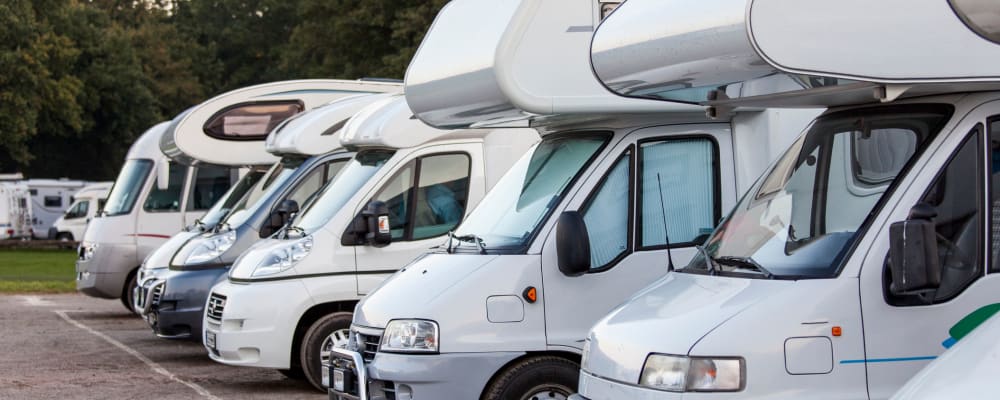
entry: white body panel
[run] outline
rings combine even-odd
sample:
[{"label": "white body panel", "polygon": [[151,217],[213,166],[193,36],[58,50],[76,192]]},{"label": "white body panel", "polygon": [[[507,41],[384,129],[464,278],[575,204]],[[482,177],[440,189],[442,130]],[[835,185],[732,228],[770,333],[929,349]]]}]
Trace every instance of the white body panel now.
[{"label": "white body panel", "polygon": [[32,215],[31,200],[28,186],[21,182],[0,182],[0,238],[6,239],[19,238],[29,238],[32,234]]},{"label": "white body panel", "polygon": [[439,14],[406,72],[406,95],[410,106],[418,118],[434,126],[450,128],[502,123],[528,119],[536,115],[594,113],[600,114],[694,110],[698,108],[614,97],[596,80],[587,60],[591,34],[601,19],[598,2],[559,1],[464,0],[450,2]]},{"label": "white body panel", "polygon": [[[233,138],[214,136],[207,133],[206,125],[227,110],[240,105],[276,103],[298,103],[298,112],[305,111],[337,99],[369,93],[395,91],[399,88],[399,84],[335,80],[299,80],[268,83],[242,88],[216,96],[180,114],[171,124],[170,128],[160,141],[161,150],[169,157],[186,164],[202,163],[233,166],[270,164],[277,161],[276,157],[259,144],[266,138],[266,133],[258,136]],[[224,124],[239,124],[248,117],[233,115],[233,123],[225,120]],[[273,118],[266,116],[254,118]],[[269,123],[276,125],[277,120]],[[227,151],[218,151],[223,147]]]},{"label": "white body panel", "polygon": [[50,229],[56,221],[72,203],[76,192],[89,183],[85,181],[62,179],[32,179],[24,181],[32,192],[32,220],[33,238],[46,238]]},{"label": "white body panel", "polygon": [[[106,182],[88,185],[76,192],[72,197],[74,200],[70,206],[66,208],[65,214],[59,217],[52,225],[56,234],[55,238],[59,238],[66,237],[65,234],[69,234],[69,238],[73,240],[82,240],[86,228],[90,220],[94,218],[98,213],[100,206],[107,197],[112,184],[111,182]],[[86,212],[79,212],[85,207]]]},{"label": "white body panel", "polygon": [[[341,240],[348,226],[373,197],[409,163],[424,156],[463,153],[469,157],[468,196],[464,212],[467,216],[489,189],[489,178],[498,176],[538,139],[537,133],[531,129],[444,131],[432,128],[413,118],[402,95],[374,102],[359,112],[344,127],[341,143],[344,147],[361,152],[367,149],[392,149],[394,153],[381,168],[350,194],[342,207],[335,211],[327,221],[309,234],[314,244],[309,253],[290,268],[273,276],[254,278],[249,273],[275,249],[294,239],[269,238],[258,242],[243,254],[231,270],[229,279],[212,288],[212,294],[226,296],[225,308],[219,321],[206,317],[204,321],[205,335],[215,336],[215,347],[208,350],[212,359],[226,364],[285,369],[293,364],[292,342],[298,325],[317,307],[342,307],[349,310],[358,299],[403,265],[445,240],[443,234],[425,239],[401,241],[379,248],[364,245],[344,246]],[[349,176],[343,171],[326,190],[337,191],[340,180],[349,181]],[[282,298],[281,307],[275,308],[274,298]],[[488,138],[501,134],[502,142]],[[321,194],[314,208],[324,200]]]},{"label": "white body panel", "polygon": [[269,134],[265,144],[267,151],[275,155],[296,154],[311,156],[334,152],[342,148],[340,141],[343,133],[343,128],[351,117],[359,111],[372,103],[392,96],[392,94],[378,94],[366,95],[362,94],[342,98],[320,106],[310,111],[290,119]]}]

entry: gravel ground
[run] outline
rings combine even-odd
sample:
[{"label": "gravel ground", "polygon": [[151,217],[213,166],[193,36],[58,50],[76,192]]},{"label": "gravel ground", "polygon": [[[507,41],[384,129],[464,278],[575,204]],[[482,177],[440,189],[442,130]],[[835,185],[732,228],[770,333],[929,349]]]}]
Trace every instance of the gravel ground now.
[{"label": "gravel ground", "polygon": [[119,301],[96,299],[77,294],[57,295],[0,295],[0,399],[42,399],[65,398],[95,399],[124,398],[191,399],[263,398],[324,399],[325,395],[312,389],[307,383],[286,378],[275,370],[230,367],[210,361],[202,345],[192,342],[170,341],[155,337],[144,321],[126,311]]}]

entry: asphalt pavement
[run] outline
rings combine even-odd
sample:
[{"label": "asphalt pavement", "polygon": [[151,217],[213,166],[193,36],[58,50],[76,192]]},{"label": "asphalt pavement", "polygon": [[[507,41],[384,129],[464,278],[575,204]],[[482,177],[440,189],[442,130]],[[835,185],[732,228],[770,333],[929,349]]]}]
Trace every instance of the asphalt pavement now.
[{"label": "asphalt pavement", "polygon": [[287,378],[274,370],[225,366],[210,360],[200,343],[158,339],[143,320],[125,310],[119,301],[97,299],[77,294],[59,295],[0,295],[0,399],[51,399],[62,398],[85,399],[151,398],[162,399],[263,399],[267,398],[300,399],[325,399],[325,395],[313,389],[305,382]]}]

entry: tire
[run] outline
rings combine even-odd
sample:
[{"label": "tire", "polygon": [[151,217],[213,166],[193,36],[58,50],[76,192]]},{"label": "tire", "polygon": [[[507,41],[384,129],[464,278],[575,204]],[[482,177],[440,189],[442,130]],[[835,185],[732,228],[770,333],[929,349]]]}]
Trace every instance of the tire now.
[{"label": "tire", "polygon": [[294,367],[289,369],[282,369],[277,371],[287,378],[293,380],[300,381],[306,379],[303,370],[299,367]]},{"label": "tire", "polygon": [[120,298],[121,302],[130,313],[135,314],[132,306],[134,297],[133,289],[137,286],[137,270],[130,273],[123,288],[123,291]]},{"label": "tire", "polygon": [[314,387],[324,393],[328,391],[322,384],[322,364],[324,357],[324,347],[336,331],[339,345],[346,345],[346,339],[352,320],[353,315],[349,312],[337,312],[322,317],[313,323],[303,336],[299,352],[300,365],[307,381]]},{"label": "tire", "polygon": [[57,240],[66,242],[73,241],[73,237],[71,233],[66,232],[62,232],[62,233],[57,234],[55,238]]},{"label": "tire", "polygon": [[553,356],[540,356],[528,358],[518,361],[506,369],[493,379],[482,396],[482,400],[533,400],[566,399],[573,393],[577,391],[579,376],[579,367],[577,363],[564,358]]}]

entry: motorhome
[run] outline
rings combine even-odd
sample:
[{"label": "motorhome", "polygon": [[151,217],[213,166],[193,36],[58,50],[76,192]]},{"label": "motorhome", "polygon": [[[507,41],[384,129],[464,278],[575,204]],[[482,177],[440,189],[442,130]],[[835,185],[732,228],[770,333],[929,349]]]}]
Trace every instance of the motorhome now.
[{"label": "motorhome", "polygon": [[0,239],[17,239],[30,238],[32,234],[31,217],[32,213],[29,189],[23,182],[17,181],[2,181],[0,184]]},{"label": "motorhome", "polygon": [[[746,193],[708,239],[700,254],[604,317],[587,336],[577,399],[809,398],[886,399],[931,360],[964,338],[966,319],[1000,303],[999,243],[995,235],[1000,197],[1000,91],[995,66],[1000,60],[1000,34],[991,2],[919,0],[849,1],[819,10],[815,2],[776,0],[683,2],[652,0],[629,0],[595,31],[591,65],[604,84],[623,96],[697,102],[716,110],[768,106],[828,106]],[[777,91],[760,84],[783,77],[794,78],[799,87]]]},{"label": "motorhome", "polygon": [[787,145],[770,134],[788,127],[798,130],[819,113],[815,110],[744,110],[709,118],[702,107],[619,97],[607,91],[594,77],[588,61],[591,32],[615,4],[566,0],[507,1],[461,0],[450,2],[439,14],[406,72],[405,93],[416,117],[439,127],[531,126],[541,134],[543,140],[518,161],[455,232],[454,240],[410,264],[361,301],[355,311],[349,349],[334,349],[330,398],[485,399],[565,398],[576,389],[583,340],[590,326],[636,291],[665,275],[669,269],[668,247],[677,266],[687,262],[723,214],[771,160],[773,151]]},{"label": "motorhome", "polygon": [[539,139],[535,131],[523,129],[478,130],[435,130],[414,117],[401,94],[368,105],[352,117],[342,129],[341,146],[356,153],[320,193],[277,234],[254,244],[234,262],[227,279],[212,288],[204,318],[204,343],[212,359],[225,364],[279,369],[291,376],[300,375],[317,388],[323,390],[323,364],[332,348],[345,346],[353,310],[358,300],[377,286],[385,278],[432,246],[439,245],[525,150]]},{"label": "motorhome", "polygon": [[47,235],[47,239],[74,241],[82,239],[86,228],[90,220],[95,217],[102,208],[110,190],[112,182],[101,182],[87,185],[75,192],[71,197],[72,201],[60,217],[54,221]]},{"label": "motorhome", "polygon": [[30,179],[23,182],[29,187],[32,203],[32,225],[33,237],[39,239],[47,239],[52,231],[52,227],[56,220],[63,216],[69,205],[74,202],[74,194],[90,182],[79,180],[64,179]]},{"label": "motorhome", "polygon": [[336,100],[289,119],[271,131],[265,143],[266,151],[281,158],[264,176],[237,198],[233,196],[218,211],[220,215],[202,219],[202,227],[198,232],[182,233],[155,251],[142,265],[134,309],[148,321],[155,334],[163,338],[201,340],[203,313],[210,289],[226,276],[226,272],[240,254],[260,239],[269,237],[284,225],[295,209],[306,205],[309,199],[340,171],[353,155],[340,146],[340,130],[347,120],[363,107],[389,95],[376,93],[402,89],[398,84],[343,82]]}]

